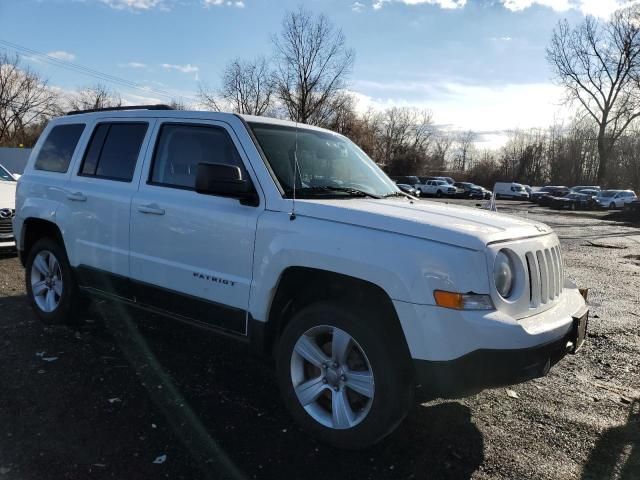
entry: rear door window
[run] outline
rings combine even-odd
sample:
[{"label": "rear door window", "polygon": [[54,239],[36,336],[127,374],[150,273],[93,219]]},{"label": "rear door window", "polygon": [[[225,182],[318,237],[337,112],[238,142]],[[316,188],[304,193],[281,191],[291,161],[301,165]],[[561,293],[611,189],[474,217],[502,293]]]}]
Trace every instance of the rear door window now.
[{"label": "rear door window", "polygon": [[101,123],[96,126],[81,166],[80,175],[128,182],[132,180],[140,150],[148,127],[147,123],[122,122],[124,123]]},{"label": "rear door window", "polygon": [[49,133],[37,156],[34,167],[37,170],[61,173],[66,173],[78,142],[85,128],[85,124],[66,124],[53,127]]}]

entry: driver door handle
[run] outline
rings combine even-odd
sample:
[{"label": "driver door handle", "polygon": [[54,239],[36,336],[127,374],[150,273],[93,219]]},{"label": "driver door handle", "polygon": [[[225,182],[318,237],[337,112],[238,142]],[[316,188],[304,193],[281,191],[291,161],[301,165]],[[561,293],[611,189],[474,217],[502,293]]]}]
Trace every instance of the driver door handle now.
[{"label": "driver door handle", "polygon": [[87,198],[82,192],[75,192],[71,193],[68,193],[66,198],[72,201],[84,202],[88,199]]},{"label": "driver door handle", "polygon": [[145,214],[161,215],[165,215],[165,210],[161,208],[156,204],[154,203],[150,203],[152,204],[143,205],[139,205],[138,207],[138,211]]}]

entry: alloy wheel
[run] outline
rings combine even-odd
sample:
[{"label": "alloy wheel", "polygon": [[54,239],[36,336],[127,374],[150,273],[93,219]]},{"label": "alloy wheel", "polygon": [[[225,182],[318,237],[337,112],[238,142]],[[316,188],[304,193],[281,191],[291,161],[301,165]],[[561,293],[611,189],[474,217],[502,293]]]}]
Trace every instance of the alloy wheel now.
[{"label": "alloy wheel", "polygon": [[375,392],[374,375],[369,361],[364,351],[353,337],[339,328],[324,325],[311,328],[298,338],[293,350],[291,360],[291,379],[297,399],[309,415],[315,420],[328,428],[341,429],[353,428],[365,419],[371,408]]},{"label": "alloy wheel", "polygon": [[54,254],[46,250],[42,250],[36,255],[33,261],[30,277],[33,298],[38,308],[44,312],[49,313],[53,312],[59,305],[62,297],[63,287],[63,282],[61,266]]}]

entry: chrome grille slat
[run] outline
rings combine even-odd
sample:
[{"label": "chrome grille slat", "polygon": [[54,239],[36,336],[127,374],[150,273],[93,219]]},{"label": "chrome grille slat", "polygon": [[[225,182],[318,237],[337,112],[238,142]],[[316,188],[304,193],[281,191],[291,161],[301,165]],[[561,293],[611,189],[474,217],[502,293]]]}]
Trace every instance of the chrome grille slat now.
[{"label": "chrome grille slat", "polygon": [[524,254],[524,261],[527,272],[529,284],[529,300],[530,308],[536,309],[541,305],[549,303],[559,298],[563,288],[564,275],[561,251],[559,244],[545,249],[529,251]]}]

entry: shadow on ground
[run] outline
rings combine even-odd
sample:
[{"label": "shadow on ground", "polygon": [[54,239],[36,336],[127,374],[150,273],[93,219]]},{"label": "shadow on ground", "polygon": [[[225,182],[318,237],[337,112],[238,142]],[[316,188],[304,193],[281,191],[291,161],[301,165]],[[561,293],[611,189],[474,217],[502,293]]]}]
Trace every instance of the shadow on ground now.
[{"label": "shadow on ground", "polygon": [[586,480],[612,479],[627,480],[635,480],[640,478],[640,400],[634,400],[631,405],[628,420],[625,425],[606,430],[599,438],[585,465],[582,478]]},{"label": "shadow on ground", "polygon": [[303,478],[307,479],[348,478],[468,478],[483,462],[483,436],[471,421],[470,410],[456,401],[416,407],[400,428],[380,444],[364,452],[343,452],[315,442],[293,424],[281,403],[270,366],[249,356],[243,344],[148,315],[141,316],[106,302],[97,304],[95,311],[77,328],[42,327],[28,307],[25,296],[0,298],[0,347],[0,383],[4,389],[0,397],[0,465],[7,478],[105,478]]}]

